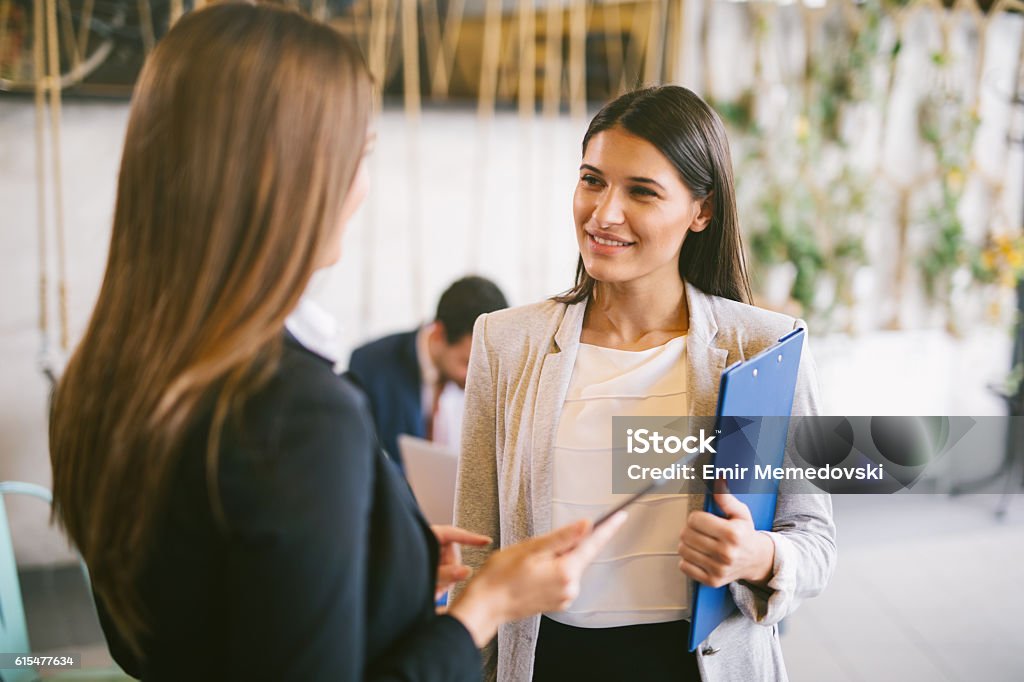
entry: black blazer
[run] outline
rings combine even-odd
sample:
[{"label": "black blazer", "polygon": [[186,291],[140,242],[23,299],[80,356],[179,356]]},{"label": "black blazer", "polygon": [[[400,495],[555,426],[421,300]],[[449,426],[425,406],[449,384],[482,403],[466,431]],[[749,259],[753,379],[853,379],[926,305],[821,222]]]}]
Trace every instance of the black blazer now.
[{"label": "black blazer", "polygon": [[422,406],[421,383],[421,371],[416,352],[416,337],[418,329],[381,338],[358,348],[352,353],[349,365],[349,375],[367,394],[374,420],[381,443],[390,456],[402,467],[402,462],[397,443],[398,434],[408,434],[424,438],[426,425]]},{"label": "black blazer", "polygon": [[240,420],[228,421],[220,450],[219,485],[229,527],[225,533],[214,521],[208,499],[204,465],[210,417],[201,420],[187,440],[165,512],[158,525],[140,585],[152,628],[144,643],[145,661],[131,655],[98,598],[98,610],[113,656],[126,671],[145,680],[345,681],[366,680],[480,680],[481,658],[467,630],[455,618],[435,615],[433,596],[439,548],[400,473],[379,449],[363,394],[331,371],[331,363],[307,350],[286,333],[280,366],[272,380],[245,404]]}]

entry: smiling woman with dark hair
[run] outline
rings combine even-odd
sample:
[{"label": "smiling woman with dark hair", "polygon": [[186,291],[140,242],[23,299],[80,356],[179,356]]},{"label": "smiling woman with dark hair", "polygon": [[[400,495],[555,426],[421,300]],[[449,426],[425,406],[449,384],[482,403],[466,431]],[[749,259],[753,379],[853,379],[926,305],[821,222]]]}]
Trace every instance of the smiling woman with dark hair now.
[{"label": "smiling woman with dark hair", "polygon": [[[717,114],[695,94],[682,87],[668,86],[630,92],[609,104],[594,117],[584,139],[573,210],[580,254],[575,287],[550,301],[481,316],[474,330],[455,521],[471,531],[497,535],[507,544],[573,520],[597,517],[623,497],[612,493],[612,416],[714,415],[721,371],[730,363],[755,355],[804,322],[750,305],[727,137]],[[835,548],[831,504],[827,495],[789,494],[782,484],[772,532],[756,532],[747,507],[727,492],[715,496],[727,519],[702,512],[703,495],[650,495],[634,505],[623,529],[584,577],[579,595],[566,610],[503,625],[488,656],[488,677],[503,682],[537,681],[702,680],[712,681],[786,679],[775,625],[802,600],[821,592],[833,571]],[[713,586],[728,585],[740,611],[726,619],[692,655],[686,650],[693,580]],[[814,414],[818,403],[813,360],[804,349],[793,414]],[[489,553],[484,549],[466,550],[470,566],[481,565]]]}]

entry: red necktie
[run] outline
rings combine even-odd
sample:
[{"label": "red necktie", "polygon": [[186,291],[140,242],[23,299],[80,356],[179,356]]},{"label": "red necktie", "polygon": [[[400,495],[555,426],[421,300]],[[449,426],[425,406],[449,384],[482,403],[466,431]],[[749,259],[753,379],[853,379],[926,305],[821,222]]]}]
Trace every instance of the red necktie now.
[{"label": "red necktie", "polygon": [[432,407],[430,416],[427,420],[425,432],[426,432],[426,440],[434,441],[434,425],[439,412],[439,408],[440,398],[444,388],[444,382],[438,381],[434,389],[434,393]]}]

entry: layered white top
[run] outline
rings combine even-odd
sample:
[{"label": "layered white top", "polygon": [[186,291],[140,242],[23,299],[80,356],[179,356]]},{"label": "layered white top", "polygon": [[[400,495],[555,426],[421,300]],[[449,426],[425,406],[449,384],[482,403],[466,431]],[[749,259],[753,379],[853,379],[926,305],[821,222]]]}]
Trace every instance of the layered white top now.
[{"label": "layered white top", "polygon": [[[685,362],[686,336],[680,336],[659,347],[641,351],[626,351],[585,344],[580,345],[558,427],[553,454],[552,523],[553,529],[581,518],[594,519],[629,496],[612,493],[612,416],[680,416],[689,414]],[[647,495],[629,508],[629,519],[583,575],[580,594],[567,611],[545,615],[566,625],[598,628],[673,621],[688,618],[690,597],[685,576],[679,571],[677,550],[679,534],[688,511],[686,494]]]}]

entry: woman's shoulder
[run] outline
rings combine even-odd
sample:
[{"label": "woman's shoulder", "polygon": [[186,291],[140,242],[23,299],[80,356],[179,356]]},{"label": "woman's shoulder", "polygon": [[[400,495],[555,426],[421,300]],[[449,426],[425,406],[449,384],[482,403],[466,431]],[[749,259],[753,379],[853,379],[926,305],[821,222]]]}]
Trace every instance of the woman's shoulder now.
[{"label": "woman's shoulder", "polygon": [[351,382],[336,374],[330,361],[307,349],[293,339],[285,337],[277,364],[271,377],[250,396],[242,410],[238,440],[254,445],[246,450],[261,452],[266,456],[275,456],[299,441],[314,441],[325,432],[335,433],[340,428],[352,438],[368,428],[370,421],[366,396]]},{"label": "woman's shoulder", "polygon": [[334,373],[330,362],[299,345],[286,340],[274,374],[245,404],[239,419],[227,419],[221,441],[219,481],[227,515],[237,530],[274,525],[273,512],[288,516],[291,509],[303,509],[314,503],[322,506],[356,480],[361,491],[371,482],[376,440],[365,397],[357,387]]},{"label": "woman's shoulder", "polygon": [[278,403],[277,408],[286,410],[298,408],[305,410],[315,407],[325,410],[357,410],[365,408],[365,395],[350,381],[334,372],[333,362],[308,349],[289,335],[285,335],[279,362],[266,393]]},{"label": "woman's shoulder", "polygon": [[768,328],[772,330],[781,330],[791,329],[799,320],[787,314],[746,303],[715,296],[709,296],[718,314],[719,326],[742,325],[752,328]]},{"label": "woman's shoulder", "polygon": [[769,346],[779,338],[797,327],[806,328],[806,323],[789,315],[742,302],[711,295],[704,294],[709,304],[716,323],[719,343],[732,341],[736,344],[745,345],[751,344]]}]

